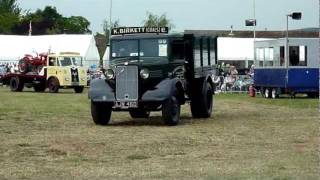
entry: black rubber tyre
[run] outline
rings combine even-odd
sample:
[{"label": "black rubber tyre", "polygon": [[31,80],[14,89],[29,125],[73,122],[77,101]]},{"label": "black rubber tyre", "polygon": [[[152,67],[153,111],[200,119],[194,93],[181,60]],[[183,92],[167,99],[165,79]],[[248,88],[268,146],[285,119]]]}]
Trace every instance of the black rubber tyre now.
[{"label": "black rubber tyre", "polygon": [[150,112],[148,111],[138,109],[136,110],[130,110],[129,113],[132,118],[149,118],[150,114]]},{"label": "black rubber tyre", "polygon": [[84,86],[78,86],[74,87],[75,94],[76,93],[82,93],[84,89]]},{"label": "black rubber tyre", "polygon": [[178,124],[180,120],[180,108],[181,110],[180,104],[176,97],[174,96],[172,96],[172,97],[164,101],[162,105],[162,118],[165,124],[167,125],[174,126]]},{"label": "black rubber tyre", "polygon": [[209,82],[205,82],[202,87],[201,91],[199,91],[198,96],[199,97],[193,97],[191,103],[191,112],[193,117],[196,118],[207,118],[211,117],[213,105],[213,89],[210,83]]},{"label": "black rubber tyre", "polygon": [[30,68],[29,67],[29,66],[26,62],[26,60],[22,59],[20,60],[19,61],[18,67],[19,71],[19,72],[24,73],[24,74],[28,72]]},{"label": "black rubber tyre", "polygon": [[58,79],[54,78],[50,78],[48,81],[48,88],[50,93],[58,93],[59,89],[59,83]]},{"label": "black rubber tyre", "polygon": [[12,77],[10,80],[10,88],[12,92],[20,92],[22,91],[24,87],[24,83],[17,77]]},{"label": "black rubber tyre", "polygon": [[108,124],[110,120],[112,111],[112,107],[109,105],[105,103],[91,102],[91,113],[94,123],[98,125],[108,125]]},{"label": "black rubber tyre", "polygon": [[42,84],[38,84],[33,87],[35,92],[44,92],[46,88],[46,87],[45,83],[40,83]]},{"label": "black rubber tyre", "polygon": [[271,98],[272,94],[270,93],[272,93],[270,89],[271,88],[265,88],[263,94],[264,92],[264,97],[268,99],[269,98]]},{"label": "black rubber tyre", "polygon": [[280,96],[279,90],[277,88],[273,88],[271,92],[271,98],[274,99],[278,99]]},{"label": "black rubber tyre", "polygon": [[315,93],[307,93],[307,96],[310,98],[318,98],[319,97],[319,93],[313,92]]}]

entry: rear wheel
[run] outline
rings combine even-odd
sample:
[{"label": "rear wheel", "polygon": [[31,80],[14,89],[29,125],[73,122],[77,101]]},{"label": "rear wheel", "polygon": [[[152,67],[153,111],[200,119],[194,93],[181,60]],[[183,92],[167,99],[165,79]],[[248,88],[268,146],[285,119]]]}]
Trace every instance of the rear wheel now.
[{"label": "rear wheel", "polygon": [[75,94],[76,93],[82,93],[84,89],[84,86],[78,86],[74,87]]},{"label": "rear wheel", "polygon": [[165,123],[166,124],[172,126],[176,125],[179,123],[180,119],[180,104],[178,100],[175,96],[172,96],[172,97],[164,101],[162,105],[162,118]]},{"label": "rear wheel", "polygon": [[129,113],[132,118],[149,118],[150,114],[150,112],[148,111],[138,109],[136,110],[130,110]]},{"label": "rear wheel", "polygon": [[[213,103],[213,89],[210,83],[209,82],[205,82],[203,86],[201,91],[200,91],[194,95],[195,97],[192,98],[191,104],[191,108],[192,116],[195,118],[208,118],[210,117],[212,113]],[[198,94],[200,96],[195,96]]]},{"label": "rear wheel", "polygon": [[24,86],[24,84],[20,78],[16,77],[12,77],[10,80],[10,87],[11,91],[16,92],[21,92],[23,90]]},{"label": "rear wheel", "polygon": [[50,93],[58,93],[59,89],[59,83],[58,79],[54,78],[50,78],[48,81],[48,88]]},{"label": "rear wheel", "polygon": [[91,102],[91,113],[94,123],[98,125],[107,125],[109,123],[111,116],[112,111],[112,107],[106,103]]}]

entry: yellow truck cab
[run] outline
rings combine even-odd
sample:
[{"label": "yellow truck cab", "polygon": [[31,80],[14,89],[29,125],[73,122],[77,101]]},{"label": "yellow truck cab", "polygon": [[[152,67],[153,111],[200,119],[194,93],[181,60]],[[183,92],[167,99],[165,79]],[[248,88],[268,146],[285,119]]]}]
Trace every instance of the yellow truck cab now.
[{"label": "yellow truck cab", "polygon": [[85,85],[87,85],[87,78],[86,69],[82,65],[83,58],[79,53],[69,52],[65,52],[57,54],[49,54],[47,57],[47,67],[44,67],[44,73],[46,76],[48,91],[53,93],[58,92],[59,88],[74,88],[76,93],[82,93]]}]

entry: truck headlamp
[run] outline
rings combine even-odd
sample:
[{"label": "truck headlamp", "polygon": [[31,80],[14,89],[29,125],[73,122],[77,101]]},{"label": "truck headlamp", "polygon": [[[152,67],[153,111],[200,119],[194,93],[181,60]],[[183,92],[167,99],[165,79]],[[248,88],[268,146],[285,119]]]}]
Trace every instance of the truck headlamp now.
[{"label": "truck headlamp", "polygon": [[140,71],[140,75],[142,79],[148,79],[150,74],[149,75],[149,70],[147,69],[143,69]]},{"label": "truck headlamp", "polygon": [[115,75],[114,76],[114,71],[111,69],[107,69],[104,74],[105,74],[106,79],[110,80],[113,79],[114,79]]}]

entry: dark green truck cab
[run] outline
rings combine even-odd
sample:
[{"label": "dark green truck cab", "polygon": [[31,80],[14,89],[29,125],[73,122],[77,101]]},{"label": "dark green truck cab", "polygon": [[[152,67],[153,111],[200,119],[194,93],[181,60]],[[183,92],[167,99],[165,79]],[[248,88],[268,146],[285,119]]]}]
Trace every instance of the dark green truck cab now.
[{"label": "dark green truck cab", "polygon": [[197,37],[192,34],[174,34],[152,33],[143,33],[141,34],[129,34],[112,36],[110,46],[110,57],[109,68],[104,73],[107,79],[96,79],[91,82],[89,92],[89,97],[91,100],[91,111],[92,117],[95,123],[101,125],[107,125],[110,120],[112,111],[128,111],[133,118],[148,118],[151,111],[162,111],[162,116],[165,123],[169,125],[177,125],[180,120],[180,106],[190,101],[192,115],[196,118],[207,118],[211,116],[213,104],[213,97],[215,86],[212,79],[216,72],[215,66],[217,61],[216,38],[206,37]]}]

